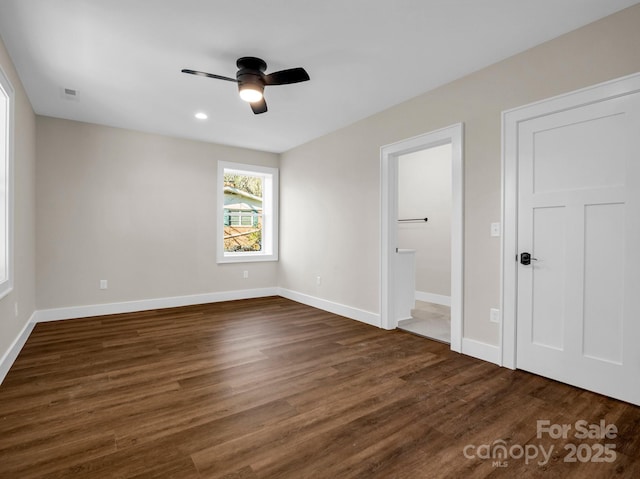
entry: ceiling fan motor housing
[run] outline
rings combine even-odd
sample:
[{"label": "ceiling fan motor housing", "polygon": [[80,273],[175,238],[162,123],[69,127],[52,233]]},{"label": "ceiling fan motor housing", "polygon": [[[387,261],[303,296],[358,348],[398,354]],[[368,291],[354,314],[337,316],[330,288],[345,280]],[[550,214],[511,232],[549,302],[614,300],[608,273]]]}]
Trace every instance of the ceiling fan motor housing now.
[{"label": "ceiling fan motor housing", "polygon": [[265,84],[264,77],[264,72],[268,65],[261,59],[254,57],[243,57],[237,60],[236,64],[239,69],[236,75],[239,91],[243,90],[246,85],[251,85],[256,90],[263,92]]}]

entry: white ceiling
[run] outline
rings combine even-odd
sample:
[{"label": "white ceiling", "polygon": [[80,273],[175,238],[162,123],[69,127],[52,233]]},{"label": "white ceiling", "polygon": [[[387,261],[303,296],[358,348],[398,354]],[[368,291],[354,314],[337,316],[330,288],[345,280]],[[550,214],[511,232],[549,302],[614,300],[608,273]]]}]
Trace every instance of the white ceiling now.
[{"label": "white ceiling", "polygon": [[[638,2],[638,0],[314,0],[0,0],[0,33],[12,57],[36,113],[51,116],[276,152],[281,152],[370,115]],[[182,67],[235,77],[235,60],[242,56],[259,56],[268,63],[267,72],[301,66],[309,72],[312,81],[295,85],[267,87],[265,95],[270,111],[256,116],[238,96],[235,84],[180,73]],[[64,98],[63,88],[78,90],[77,102]],[[195,112],[207,112],[209,120],[195,120]]]}]

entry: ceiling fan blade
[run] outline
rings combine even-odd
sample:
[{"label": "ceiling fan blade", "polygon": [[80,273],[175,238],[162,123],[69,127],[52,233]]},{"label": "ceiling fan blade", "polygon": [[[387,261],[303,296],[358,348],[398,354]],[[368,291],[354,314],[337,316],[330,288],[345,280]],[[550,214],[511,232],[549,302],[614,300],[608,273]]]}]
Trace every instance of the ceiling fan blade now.
[{"label": "ceiling fan blade", "polygon": [[266,85],[281,85],[302,82],[310,80],[310,77],[304,68],[299,67],[290,69],[274,72],[264,76],[264,81]]},{"label": "ceiling fan blade", "polygon": [[263,97],[260,101],[251,103],[250,104],[254,114],[260,114],[266,112],[267,112],[267,106],[266,102],[264,98]]},{"label": "ceiling fan blade", "polygon": [[183,69],[182,72],[185,73],[194,75],[199,76],[211,78],[222,80],[229,81],[236,83],[238,82],[236,81],[238,80],[227,77],[213,74],[209,73],[203,72],[187,69]]}]

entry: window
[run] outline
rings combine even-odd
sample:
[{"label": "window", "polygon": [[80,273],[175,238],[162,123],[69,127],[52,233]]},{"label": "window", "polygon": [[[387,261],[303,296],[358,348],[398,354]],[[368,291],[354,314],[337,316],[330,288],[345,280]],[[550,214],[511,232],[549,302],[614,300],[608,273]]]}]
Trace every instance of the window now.
[{"label": "window", "polygon": [[218,166],[218,210],[220,219],[218,232],[217,263],[259,261],[274,261],[278,259],[278,170],[274,168],[248,165],[219,161]]},{"label": "window", "polygon": [[13,286],[12,230],[13,226],[12,219],[12,146],[13,122],[13,107],[14,91],[9,81],[0,67],[0,299],[8,294]]}]

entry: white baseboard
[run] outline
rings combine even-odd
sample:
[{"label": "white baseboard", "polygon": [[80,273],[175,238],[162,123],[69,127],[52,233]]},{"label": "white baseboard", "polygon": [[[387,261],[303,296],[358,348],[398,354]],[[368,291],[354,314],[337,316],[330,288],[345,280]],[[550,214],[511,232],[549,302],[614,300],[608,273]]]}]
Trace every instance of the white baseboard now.
[{"label": "white baseboard", "polygon": [[375,313],[370,312],[356,308],[298,292],[282,288],[278,288],[278,295],[288,299],[336,314],[365,323],[377,327],[381,327],[381,322],[380,315]]},{"label": "white baseboard", "polygon": [[448,306],[451,307],[451,297],[437,294],[419,291],[415,291],[415,300]]},{"label": "white baseboard", "polygon": [[20,333],[15,339],[9,348],[0,359],[0,384],[1,384],[24,346],[35,325],[35,311],[25,325]]},{"label": "white baseboard", "polygon": [[218,302],[272,296],[278,295],[313,307],[379,327],[380,323],[380,315],[283,288],[263,288],[261,289],[241,290],[145,300],[70,307],[39,310],[34,313],[34,322],[44,322],[97,316],[141,311]]},{"label": "white baseboard", "polygon": [[462,338],[462,354],[470,356],[499,365],[501,364],[501,352],[499,347],[494,345],[466,338]]},{"label": "white baseboard", "polygon": [[143,300],[71,307],[40,310],[35,312],[35,322],[44,322],[79,318],[141,311],[218,302],[272,296],[278,295],[278,288],[265,288],[219,292]]}]

